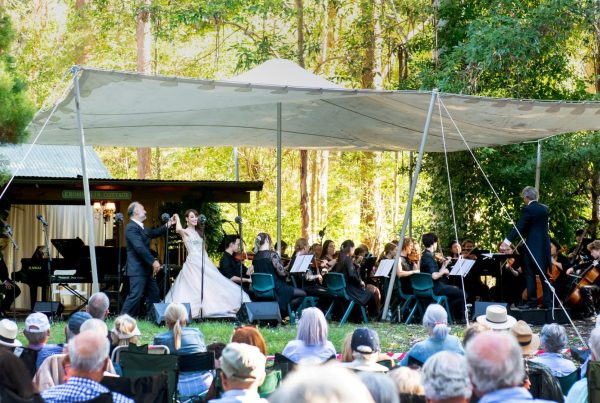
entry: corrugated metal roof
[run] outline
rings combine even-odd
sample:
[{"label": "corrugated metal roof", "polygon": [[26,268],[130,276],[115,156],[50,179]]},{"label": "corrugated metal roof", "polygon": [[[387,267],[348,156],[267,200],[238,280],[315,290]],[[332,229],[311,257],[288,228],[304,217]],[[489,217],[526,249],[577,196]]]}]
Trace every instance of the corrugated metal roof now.
[{"label": "corrugated metal roof", "polygon": [[[31,144],[20,144],[18,145],[3,145],[0,149],[0,169],[6,169],[13,173],[18,177],[52,177],[73,178],[82,175],[80,146],[49,145],[34,145],[26,161],[21,163]],[[87,168],[89,178],[95,178],[110,179],[111,176],[106,168],[93,148],[86,146]]]}]

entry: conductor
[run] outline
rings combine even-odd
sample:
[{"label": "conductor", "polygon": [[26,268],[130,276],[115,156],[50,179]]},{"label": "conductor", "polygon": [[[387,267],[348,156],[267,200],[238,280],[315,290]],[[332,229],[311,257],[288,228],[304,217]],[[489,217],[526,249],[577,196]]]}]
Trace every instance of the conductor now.
[{"label": "conductor", "polygon": [[157,228],[149,229],[144,228],[143,222],[146,218],[146,212],[143,206],[137,202],[132,202],[129,206],[127,211],[130,220],[125,229],[125,233],[127,256],[127,269],[126,273],[129,278],[129,293],[123,305],[121,314],[128,314],[135,317],[139,314],[141,298],[145,295],[147,305],[160,302],[160,293],[156,282],[155,275],[160,269],[160,265],[159,260],[152,255],[150,251],[150,240],[166,234],[170,225],[174,224],[174,216],[164,225]]},{"label": "conductor", "polygon": [[533,308],[537,307],[536,275],[540,275],[543,287],[543,302],[546,308],[551,307],[553,296],[547,284],[541,275],[540,270],[546,274],[551,264],[550,237],[549,236],[548,216],[549,212],[548,207],[538,202],[538,192],[536,188],[527,185],[521,193],[525,204],[518,222],[506,238],[501,247],[506,247],[510,246],[511,241],[519,238],[519,234],[525,238],[525,247],[523,262],[528,298],[525,308]]}]

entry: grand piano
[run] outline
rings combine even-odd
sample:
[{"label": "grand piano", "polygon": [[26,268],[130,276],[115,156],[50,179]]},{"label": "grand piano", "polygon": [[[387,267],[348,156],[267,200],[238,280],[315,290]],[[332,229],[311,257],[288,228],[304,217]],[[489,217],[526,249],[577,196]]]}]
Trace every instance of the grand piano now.
[{"label": "grand piano", "polygon": [[[31,307],[33,308],[36,300],[38,287],[42,287],[42,299],[46,300],[46,291],[50,284],[87,283],[92,283],[91,264],[89,253],[89,247],[79,238],[72,239],[53,239],[51,242],[61,257],[53,258],[51,262],[51,276],[48,272],[48,259],[43,257],[37,250],[32,258],[21,258],[21,270],[15,273],[15,281],[21,282],[29,286]],[[103,284],[105,288],[115,283],[118,275],[118,247],[96,246],[95,249],[99,283]],[[126,247],[121,247],[121,268],[126,264]],[[57,275],[56,270],[69,270],[76,272],[71,275]]]}]

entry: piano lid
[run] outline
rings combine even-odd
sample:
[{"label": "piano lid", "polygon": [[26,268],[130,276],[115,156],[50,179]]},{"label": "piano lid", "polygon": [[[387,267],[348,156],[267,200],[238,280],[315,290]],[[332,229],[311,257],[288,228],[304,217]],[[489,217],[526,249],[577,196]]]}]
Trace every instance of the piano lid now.
[{"label": "piano lid", "polygon": [[73,239],[52,239],[51,242],[60,254],[65,258],[70,259],[68,258],[76,259],[84,257],[89,257],[89,251],[81,238],[77,237]]}]

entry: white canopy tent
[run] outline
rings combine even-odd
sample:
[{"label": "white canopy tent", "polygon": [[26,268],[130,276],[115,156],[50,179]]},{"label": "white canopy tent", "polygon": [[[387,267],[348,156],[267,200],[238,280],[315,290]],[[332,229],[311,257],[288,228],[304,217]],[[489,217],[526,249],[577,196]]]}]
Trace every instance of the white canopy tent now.
[{"label": "white canopy tent", "polygon": [[[279,163],[282,148],[343,150],[348,151],[419,150],[400,239],[404,238],[423,153],[444,151],[440,119],[433,111],[437,97],[441,98],[448,111],[454,118],[470,148],[534,141],[562,133],[600,129],[600,103],[554,102],[477,97],[421,91],[382,91],[345,89],[311,74],[287,61],[273,61],[230,81],[221,81],[157,76],[74,67],[73,82],[66,96],[51,109],[40,112],[33,121],[39,127],[46,125],[38,144],[79,144],[159,147],[230,146],[277,147]],[[467,146],[458,133],[446,132],[445,137],[447,151],[465,150]],[[278,163],[278,239],[280,239],[280,167]],[[88,189],[84,155],[82,155],[84,189]],[[92,221],[91,203],[87,192],[88,220]],[[97,277],[93,267],[94,289],[97,289]],[[391,287],[395,276],[395,265],[392,272]]]}]

